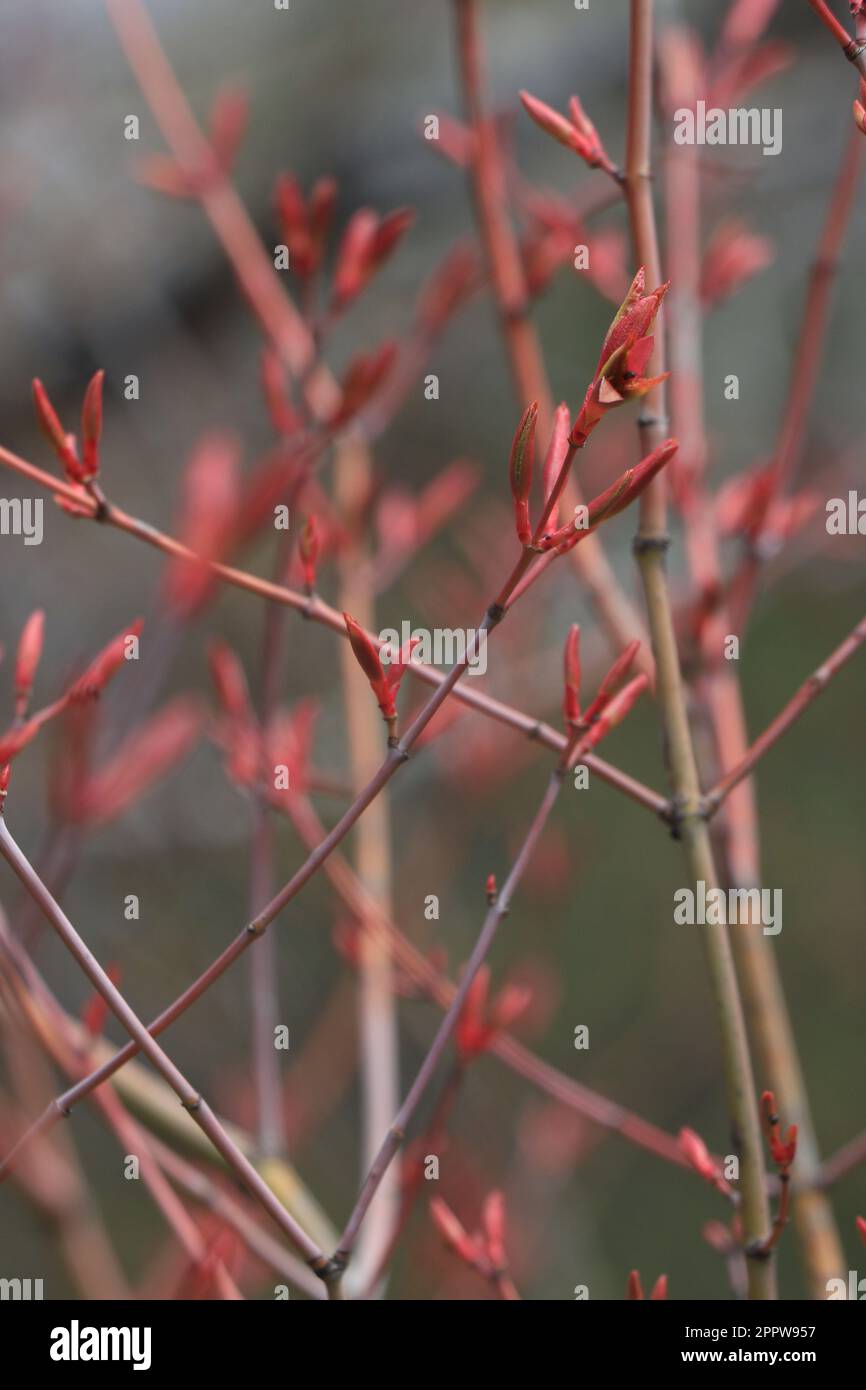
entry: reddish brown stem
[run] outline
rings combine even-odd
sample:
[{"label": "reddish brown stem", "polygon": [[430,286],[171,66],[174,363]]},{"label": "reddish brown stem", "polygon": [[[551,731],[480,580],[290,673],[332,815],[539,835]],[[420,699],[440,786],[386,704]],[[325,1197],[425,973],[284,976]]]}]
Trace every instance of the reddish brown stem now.
[{"label": "reddish brown stem", "polygon": [[809,4],[825,27],[842,49],[845,55],[854,65],[863,77],[866,78],[866,55],[863,50],[863,45],[859,40],[855,40],[832,12],[824,0],[808,0]]},{"label": "reddish brown stem", "polygon": [[829,683],[855,654],[866,638],[866,618],[864,618],[826,660],[805,682],[760,736],[754,742],[738,765],[722,777],[705,798],[705,807],[708,814],[714,814],[729,794],[753,769],[760,760],[801,716],[826,688]]}]

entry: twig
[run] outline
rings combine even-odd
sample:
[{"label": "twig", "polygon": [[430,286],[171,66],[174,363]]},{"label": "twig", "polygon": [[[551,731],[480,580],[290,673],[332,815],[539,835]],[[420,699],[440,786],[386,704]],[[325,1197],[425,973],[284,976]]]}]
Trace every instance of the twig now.
[{"label": "twig", "polygon": [[5,821],[0,818],[0,851],[84,972],[133,1040],[136,1051],[141,1050],[179,1097],[181,1103],[237,1176],[303,1254],[318,1275],[326,1277],[327,1261],[323,1253],[271,1192],[251,1163],[234,1144],[209,1107],[152,1037],[85,944],[65,914],[42,883],[10,833]]},{"label": "twig", "polygon": [[[684,1165],[684,1159],[676,1139],[634,1113],[583,1085],[542,1060],[508,1034],[500,1034],[492,1040],[489,1050],[513,1071],[554,1099],[605,1129],[675,1165]],[[324,871],[341,900],[368,932],[375,932],[385,940],[396,962],[439,1008],[446,1009],[451,1005],[456,989],[397,927],[379,911],[345,859],[337,852],[326,863]],[[295,797],[288,805],[287,812],[306,845],[315,845],[322,837],[323,829],[309,798]]]},{"label": "twig", "polygon": [[[316,596],[305,596],[285,586],[218,562],[207,561],[209,569],[220,580],[271,602],[287,606],[311,621],[321,624],[346,639],[346,625],[341,613]],[[566,747],[566,739],[546,724],[466,685],[458,685],[454,691],[455,699],[559,753]],[[165,554],[201,563],[201,559],[179,541],[109,503],[99,521],[145,542]],[[656,814],[665,817],[670,809],[667,799],[607,763],[595,754],[586,754],[586,764],[601,778]],[[0,446],[0,462],[44,489],[95,512],[95,505],[82,498],[74,488]],[[440,686],[448,675],[414,660],[407,667],[408,675],[429,686]],[[377,634],[366,633],[373,642],[380,646]],[[523,584],[515,586],[515,597],[523,592]]]},{"label": "twig", "polygon": [[[102,1090],[93,1098],[127,1154],[134,1154],[138,1160],[141,1177],[162,1214],[195,1268],[200,1268],[208,1256],[208,1247],[198,1228],[167,1181],[155,1156],[151,1140],[127,1113],[116,1095],[111,1090]],[[221,1258],[214,1263],[213,1278],[222,1299],[236,1301],[243,1297]]]},{"label": "twig", "polygon": [[417,1074],[381,1145],[345,1227],[332,1260],[342,1269],[348,1265],[362,1222],[393,1159],[404,1140],[407,1129],[448,1045],[473,980],[485,960],[502,920],[510,908],[511,900],[536,847],[564,782],[562,771],[557,769],[552,775],[542,800],[512,867],[495,903],[491,906],[451,1002]]},{"label": "twig", "polygon": [[[92,1061],[110,1049],[102,1038],[93,1038],[63,1008],[19,942],[11,936],[0,918],[0,947],[12,969],[7,973],[18,1003],[46,1052],[69,1077],[82,1077],[82,1056],[89,1055]],[[201,1160],[224,1162],[203,1133],[187,1124],[168,1085],[133,1061],[118,1076],[114,1086],[126,1107],[141,1116],[150,1131],[157,1129],[169,1134],[175,1142],[189,1146]],[[331,1246],[337,1235],[287,1162],[271,1159],[267,1165],[267,1181],[306,1229],[316,1232],[317,1243]],[[315,1290],[314,1297],[326,1297],[322,1283],[307,1267],[278,1245],[284,1256],[282,1265],[274,1266],[294,1278],[307,1292]],[[256,1149],[250,1137],[226,1121],[223,1125],[241,1152],[250,1157]],[[55,1120],[72,1113],[61,1095],[43,1113]],[[10,1163],[11,1156],[3,1163],[3,1175],[21,1170],[20,1162]],[[207,1185],[207,1177],[184,1165]],[[15,1147],[19,1158],[24,1147],[23,1140]],[[159,1145],[155,1137],[150,1133],[151,1146]],[[272,1239],[262,1232],[264,1240]]]},{"label": "twig", "polygon": [[[866,139],[852,122],[845,144],[811,271],[784,405],[772,460],[774,498],[781,496],[789,482],[803,446],[809,416],[816,391],[829,317],[830,301],[846,233],[850,224],[866,153]],[[768,504],[764,525],[750,543],[739,570],[731,580],[729,602],[735,631],[743,631],[753,601],[760,573],[767,559],[777,548],[770,534],[771,508]]]},{"label": "twig", "polygon": [[[291,900],[298,894],[357,823],[365,811],[408,758],[415,743],[472,662],[480,646],[503,619],[510,596],[532,563],[532,550],[524,546],[520,558],[470,639],[463,658],[452,667],[401,738],[389,737],[387,753],[379,768],[330,832],[310,854],[305,862],[263,910],[259,912],[199,977],[146,1029],[134,1019],[148,1043],[207,991],[214,982],[256,941]],[[71,1090],[69,1095],[77,1100],[110,1076],[141,1049],[140,1038],[133,1033],[131,1041],[110,1060]],[[31,1128],[0,1167],[0,1177],[30,1138],[52,1123],[52,1115],[48,1111]],[[339,1284],[332,1279],[331,1264],[319,1266],[332,1297]],[[272,1201],[273,1195],[250,1164],[257,1182]],[[42,894],[46,891],[37,878],[36,882]]]},{"label": "twig", "polygon": [[171,1148],[151,1136],[149,1143],[160,1165],[174,1182],[236,1232],[249,1250],[268,1267],[315,1300],[327,1298],[323,1282],[266,1231],[256,1224],[237,1200],[190,1163],[183,1160]]},{"label": "twig", "polygon": [[821,1185],[828,1188],[839,1181],[866,1160],[866,1131],[863,1132],[850,1141],[825,1160],[821,1170]]},{"label": "twig", "polygon": [[864,79],[866,79],[866,51],[858,33],[858,40],[854,39],[832,12],[824,0],[807,0],[820,20],[839,44],[845,55],[854,65]]},{"label": "twig", "polygon": [[750,774],[756,765],[819,696],[829,683],[855,654],[866,638],[866,618],[863,618],[823,664],[815,670],[751,746],[737,765],[720,779],[703,801],[708,815],[713,815],[735,787]]}]

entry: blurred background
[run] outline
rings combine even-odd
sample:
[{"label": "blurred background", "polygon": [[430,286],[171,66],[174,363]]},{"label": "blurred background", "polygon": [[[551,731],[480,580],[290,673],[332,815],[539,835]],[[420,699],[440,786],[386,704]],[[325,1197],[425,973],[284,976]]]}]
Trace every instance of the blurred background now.
[{"label": "blurred background", "polygon": [[[66,6],[31,0],[6,5],[0,67],[0,443],[47,469],[55,466],[33,422],[29,381],[39,374],[63,419],[73,421],[92,371],[107,368],[103,478],[112,501],[163,528],[176,526],[185,463],[206,429],[234,430],[249,471],[274,443],[259,384],[260,335],[201,210],[140,185],[135,160],[165,148],[97,0]],[[339,181],[338,229],[358,207],[416,209],[412,231],[325,347],[337,375],[354,352],[408,332],[419,287],[472,218],[464,175],[419,136],[428,113],[461,114],[448,0],[407,7],[381,0],[294,0],[288,13],[234,0],[151,0],[149,10],[193,108],[202,119],[225,80],[249,91],[251,120],[233,175],[268,247],[280,240],[271,194],[276,174],[291,170],[305,189],[323,172]],[[679,848],[638,808],[597,782],[590,795],[564,796],[492,956],[494,981],[531,985],[534,1003],[515,1031],[545,1059],[669,1131],[695,1127],[716,1152],[727,1152],[717,1030],[699,934],[672,924],[672,891],[683,882]],[[595,1298],[622,1298],[628,1269],[670,1276],[670,1297],[728,1297],[723,1265],[699,1231],[723,1206],[702,1182],[557,1107],[488,1056],[470,1068],[454,1113],[441,1194],[472,1227],[485,1191],[502,1185],[508,1202],[515,1277],[526,1297],[568,1300],[579,1283]],[[784,931],[775,941],[824,1154],[862,1130],[864,1042],[863,659],[853,663],[757,774],[765,884],[784,890]],[[809,268],[850,120],[849,72],[805,6],[784,5],[769,34],[792,43],[794,61],[747,102],[784,110],[783,151],[713,150],[706,235],[726,213],[741,215],[776,247],[772,265],[708,319],[704,373],[713,476],[719,481],[769,455],[778,426]],[[117,961],[132,1005],[151,1018],[226,944],[248,915],[250,805],[226,780],[218,752],[205,741],[124,816],[86,836],[64,899],[99,959]],[[413,556],[376,600],[380,625],[469,626],[514,551],[504,463],[518,413],[489,297],[477,295],[442,336],[426,369],[439,375],[440,399],[427,401],[419,378],[374,453],[380,496],[416,494],[456,457],[476,461],[480,484],[458,519]],[[444,954],[453,973],[467,956],[482,918],[486,874],[504,875],[547,779],[546,753],[474,714],[446,729],[396,780],[391,797],[397,923],[419,947]],[[357,1042],[351,963],[334,942],[344,912],[317,878],[276,928],[281,1017],[292,1030],[282,1089],[291,1158],[334,1223],[346,1219],[359,1180]],[[567,0],[490,1],[483,7],[489,87],[527,179],[571,197],[599,181],[516,112],[523,86],[560,109],[576,90],[616,159],[624,149],[627,0],[576,13]],[[0,538],[4,708],[12,716],[10,657],[27,614],[44,607],[47,625],[37,704],[51,700],[71,671],[139,613],[154,623],[166,571],[161,557],[126,536],[71,519],[46,500],[44,544]],[[739,662],[753,736],[862,615],[862,537],[827,545],[821,513],[769,570]],[[848,236],[799,477],[838,497],[862,480],[862,194]],[[492,644],[484,689],[557,724],[562,643],[570,622],[582,623],[593,670],[595,618],[569,569],[536,588]],[[228,1119],[250,1125],[248,972],[239,967],[168,1034],[169,1051]],[[142,1185],[124,1181],[120,1153],[89,1106],[79,1108],[70,1129],[90,1191],[131,1285],[142,1287],[169,1240]],[[538,297],[536,316],[557,400],[582,397],[612,305],[566,264]],[[209,697],[206,642],[219,634],[238,651],[255,685],[264,613],[256,598],[224,589],[180,632],[152,701],[190,690]],[[283,700],[319,697],[314,763],[338,783],[348,777],[337,644],[325,629],[291,619]],[[0,1187],[1,1275],[44,1276],[46,1297],[80,1296],[45,1216],[15,1182]],[[397,1256],[389,1294],[408,1299],[490,1296],[444,1249],[420,1200]],[[52,840],[47,797],[53,742],[46,735],[18,763],[8,820],[36,861]],[[660,791],[665,781],[655,712],[646,700],[604,753]],[[590,494],[633,460],[634,416],[623,410],[581,467]],[[34,942],[35,962],[73,1015],[89,997],[83,979],[47,931]],[[401,1076],[413,1076],[436,1023],[431,1005],[413,997],[400,1002]],[[852,1221],[866,1210],[866,1168],[841,1182],[833,1197],[851,1268],[866,1260]],[[118,728],[144,698],[130,669],[106,697],[101,718]],[[710,45],[728,6],[708,0],[658,10],[693,22]],[[637,596],[628,520],[606,532],[619,574]],[[789,1229],[779,1258],[783,1294],[805,1296],[795,1240]],[[278,882],[304,858],[291,826],[278,824]],[[244,567],[269,575],[274,541],[265,534],[243,552]],[[8,869],[0,877],[0,901],[14,928],[23,907]],[[615,238],[624,214],[614,205],[592,224]],[[337,794],[316,799],[329,824],[345,802]],[[726,373],[740,374],[740,402],[723,400]],[[124,920],[123,898],[140,894],[141,920]],[[36,496],[4,472],[3,496]],[[248,1291],[271,1298],[273,1278],[261,1272]],[[140,400],[123,400],[122,379],[139,376]],[[140,117],[140,142],[123,139],[127,115]],[[333,566],[322,565],[321,591],[334,602]],[[425,921],[424,898],[439,894],[440,920]],[[589,1051],[573,1049],[576,1025],[589,1026]],[[681,547],[673,546],[671,576],[682,585]],[[389,543],[381,509],[377,544]]]}]

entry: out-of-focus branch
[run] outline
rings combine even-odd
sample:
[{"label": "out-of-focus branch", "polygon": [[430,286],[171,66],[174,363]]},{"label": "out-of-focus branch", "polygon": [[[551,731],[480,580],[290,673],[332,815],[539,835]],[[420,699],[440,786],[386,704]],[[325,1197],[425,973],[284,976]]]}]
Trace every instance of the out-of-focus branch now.
[{"label": "out-of-focus branch", "polygon": [[755,766],[824,691],[830,682],[856,653],[866,639],[866,618],[864,618],[820,666],[812,673],[779,713],[748,749],[739,763],[722,777],[716,785],[705,797],[705,806],[708,814],[713,815],[737,785],[752,772]]},{"label": "out-of-focus branch", "polygon": [[[358,1020],[362,1101],[361,1172],[362,1178],[375,1157],[377,1145],[400,1101],[397,1009],[390,952],[373,934],[361,931],[358,960]],[[350,538],[340,557],[340,606],[366,627],[375,629],[375,601],[369,582],[368,553],[362,535],[364,511],[373,481],[366,452],[356,457],[346,450],[335,466],[335,498]],[[359,790],[374,772],[380,757],[381,719],[369,695],[367,681],[348,645],[341,646],[344,714],[353,786]],[[385,790],[359,824],[353,841],[357,874],[374,903],[386,916],[392,914],[391,824],[388,795]],[[388,1177],[378,1192],[359,1250],[355,1276],[359,1287],[364,1286],[390,1246],[399,1214],[399,1184],[396,1172]]]}]

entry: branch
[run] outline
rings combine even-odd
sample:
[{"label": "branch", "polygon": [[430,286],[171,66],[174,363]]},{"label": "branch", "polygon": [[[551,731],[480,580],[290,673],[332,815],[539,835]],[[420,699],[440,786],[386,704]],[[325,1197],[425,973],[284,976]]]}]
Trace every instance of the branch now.
[{"label": "branch", "polygon": [[[714,503],[706,472],[708,454],[703,385],[703,324],[700,299],[701,255],[701,168],[695,147],[670,144],[666,152],[665,173],[667,252],[678,273],[670,296],[671,398],[673,422],[680,440],[678,500],[683,514],[686,553],[698,611],[705,608],[697,638],[701,668],[695,683],[712,726],[716,753],[723,766],[738,764],[747,747],[746,721],[736,664],[720,659],[726,635],[735,629],[726,601]],[[811,1288],[820,1297],[841,1263],[841,1250],[831,1209],[816,1185],[818,1150],[801,1063],[773,947],[760,932],[745,930],[734,933],[734,952],[750,1034],[763,1070],[800,1126],[801,1148],[795,1201],[798,1230]],[[749,888],[761,882],[759,827],[753,786],[745,782],[727,807],[720,842],[727,884]],[[692,106],[701,93],[702,66],[698,41],[692,32],[673,26],[665,30],[660,48],[663,103],[671,123],[676,109]]]},{"label": "branch", "polygon": [[[718,881],[708,829],[702,810],[699,779],[686,706],[664,559],[668,543],[664,480],[658,477],[643,495],[635,546],[645,595],[657,667],[657,692],[665,734],[672,791],[680,814],[677,825],[691,878],[715,887]],[[765,1239],[770,1228],[760,1128],[748,1041],[727,928],[707,925],[704,936],[719,1019],[729,1115],[741,1149],[741,1192],[744,1239],[747,1250]],[[660,280],[657,235],[650,177],[653,59],[653,0],[631,0],[628,133],[625,185],[637,262],[645,265],[653,283]],[[641,419],[641,448],[652,447],[667,430],[663,382],[648,398]],[[775,1293],[771,1261],[748,1259],[750,1296],[770,1299]],[[651,374],[659,375],[664,366],[663,336],[657,332]]]},{"label": "branch", "polygon": [[[42,488],[83,508],[93,519],[131,535],[167,555],[203,564],[220,580],[268,601],[289,607],[311,621],[321,624],[346,640],[347,632],[343,615],[316,595],[308,596],[240,569],[198,556],[179,541],[106,501],[98,517],[96,502],[35,465],[0,446],[0,462]],[[502,702],[464,685],[458,685],[454,692],[455,699],[559,753],[566,747],[566,738],[546,724]],[[586,755],[586,764],[602,779],[659,816],[666,817],[670,807],[666,799],[592,753]],[[439,687],[447,678],[447,674],[413,660],[407,668],[408,674],[426,685]],[[367,633],[368,637],[377,647],[381,646],[377,634]],[[526,583],[515,586],[514,599],[522,593]],[[526,577],[534,582],[538,575],[533,571]]]},{"label": "branch", "polygon": [[[514,1072],[551,1097],[599,1126],[676,1165],[683,1165],[683,1156],[676,1140],[655,1125],[571,1078],[537,1056],[508,1034],[500,1034],[492,1040],[489,1050]],[[338,853],[331,856],[324,867],[324,871],[341,900],[367,931],[381,936],[398,964],[438,1007],[444,1010],[451,1006],[456,988],[377,906],[344,858]],[[286,811],[305,843],[315,846],[324,832],[314,808],[308,798],[292,798]]]},{"label": "branch", "polygon": [[854,65],[864,79],[866,79],[866,44],[853,38],[828,7],[824,0],[807,0],[822,23],[841,47],[845,55]]},{"label": "branch", "polygon": [[[486,959],[503,918],[509,913],[512,899],[538,844],[569,771],[600,735],[607,715],[603,713],[597,725],[588,733],[577,729],[551,776],[543,797],[503,886],[490,908],[444,1017],[416,1076],[378,1151],[332,1258],[332,1264],[342,1270],[348,1265],[361,1225],[394,1157],[402,1144],[409,1126],[444,1053],[460,1017],[473,982]],[[647,682],[643,674],[631,683],[638,693]],[[624,709],[629,709],[628,692],[624,690],[607,709],[612,713],[614,703],[625,695]]]},{"label": "branch", "polygon": [[562,787],[563,773],[559,769],[553,773],[541,802],[500,894],[486,916],[482,928],[451,1002],[420,1068],[382,1143],[346,1225],[333,1258],[335,1264],[343,1270],[349,1262],[361,1225],[375,1195],[404,1139],[408,1127],[448,1045],[475,976],[485,960],[503,918],[509,911],[511,900],[536,847]]},{"label": "branch", "polygon": [[828,1188],[840,1180],[866,1160],[866,1132],[865,1130],[825,1160],[821,1170],[821,1184]]},{"label": "branch", "polygon": [[[81,1058],[86,1054],[91,1061],[113,1055],[107,1040],[89,1037],[82,1025],[65,1011],[19,942],[9,934],[0,915],[0,946],[12,968],[7,974],[19,1004],[45,1051],[69,1077],[83,1078]],[[115,1087],[126,1107],[140,1116],[150,1132],[157,1130],[171,1136],[172,1141],[190,1149],[201,1160],[223,1162],[201,1130],[188,1126],[170,1088],[133,1060],[118,1075]],[[331,1247],[337,1237],[327,1219],[295,1171],[285,1160],[271,1159],[260,1169],[269,1186],[321,1246]],[[59,1120],[69,1116],[75,1103],[93,1088],[76,1097],[69,1091],[57,1097],[22,1137],[0,1167],[0,1180],[20,1168],[20,1159],[31,1141],[48,1130]],[[256,1149],[250,1137],[234,1124],[223,1122],[223,1126],[243,1154],[252,1158]],[[300,1286],[317,1289],[316,1297],[326,1297],[321,1281],[299,1261],[292,1266],[307,1277]]]},{"label": "branch", "polygon": [[735,787],[748,776],[760,760],[801,716],[826,688],[830,682],[855,654],[866,638],[866,618],[863,618],[820,667],[813,672],[765,730],[753,743],[737,766],[727,773],[705,797],[704,804],[707,814],[713,815]]},{"label": "branch", "polygon": [[320,1277],[326,1278],[328,1263],[323,1253],[276,1198],[252,1165],[230,1138],[202,1096],[198,1094],[154,1039],[117,989],[44,885],[13,838],[4,819],[0,819],[0,851],[90,981],[133,1040],[136,1051],[141,1050],[179,1098],[182,1105],[207,1136],[243,1185],[249,1190],[301,1252]]}]

